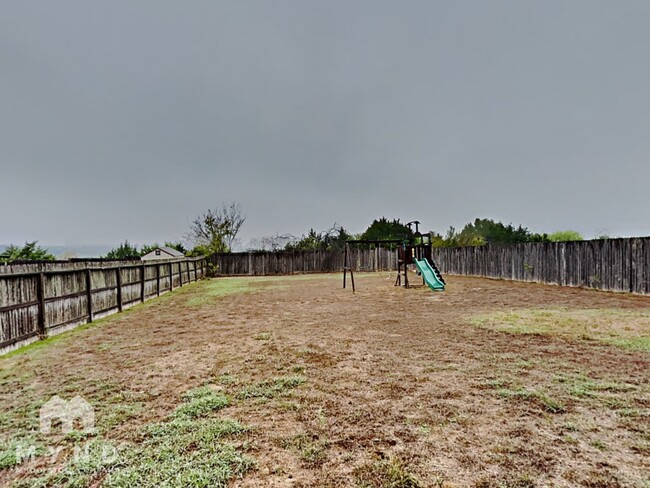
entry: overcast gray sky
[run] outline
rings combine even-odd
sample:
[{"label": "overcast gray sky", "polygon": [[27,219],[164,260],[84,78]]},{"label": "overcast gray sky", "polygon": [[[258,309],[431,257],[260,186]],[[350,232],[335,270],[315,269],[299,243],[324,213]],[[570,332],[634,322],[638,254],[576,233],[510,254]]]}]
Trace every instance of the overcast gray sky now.
[{"label": "overcast gray sky", "polygon": [[139,242],[181,238],[195,214],[224,201],[240,201],[248,217],[242,238],[329,228],[334,222],[360,232],[377,216],[422,220],[425,230],[459,226],[479,216],[521,224],[539,232],[571,228],[586,234],[650,235],[649,188],[650,177],[650,5],[649,1],[375,1],[172,1],[166,0],[44,1],[14,0],[0,3],[0,243],[34,240],[52,244],[114,244],[126,239]]}]

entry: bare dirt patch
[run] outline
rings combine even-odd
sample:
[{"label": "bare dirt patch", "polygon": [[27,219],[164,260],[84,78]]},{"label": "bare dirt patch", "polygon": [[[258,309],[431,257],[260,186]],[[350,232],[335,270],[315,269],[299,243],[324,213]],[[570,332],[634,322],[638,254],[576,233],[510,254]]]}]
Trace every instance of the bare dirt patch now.
[{"label": "bare dirt patch", "polygon": [[[257,465],[231,480],[232,486],[630,486],[647,487],[650,479],[650,354],[594,340],[587,334],[520,333],[476,326],[475,318],[516,311],[547,309],[597,314],[597,310],[624,311],[622,325],[641,337],[650,333],[631,317],[648,313],[650,298],[585,290],[449,276],[447,292],[435,294],[425,288],[393,288],[393,277],[386,274],[357,275],[358,293],[342,289],[339,275],[275,278],[225,278],[194,284],[88,327],[0,360],[0,429],[6,452],[19,440],[49,443],[37,433],[38,408],[55,393],[67,399],[80,394],[94,405],[101,438],[138,445],[144,427],[165,421],[182,404],[185,391],[206,385],[231,399],[218,414],[247,426],[233,444]],[[0,483],[34,479],[33,474],[7,465],[0,473]],[[106,474],[89,476],[88,485],[101,486]],[[42,456],[29,465],[48,469]],[[616,330],[616,319],[609,316],[607,328]],[[68,449],[71,439],[57,441]]]}]

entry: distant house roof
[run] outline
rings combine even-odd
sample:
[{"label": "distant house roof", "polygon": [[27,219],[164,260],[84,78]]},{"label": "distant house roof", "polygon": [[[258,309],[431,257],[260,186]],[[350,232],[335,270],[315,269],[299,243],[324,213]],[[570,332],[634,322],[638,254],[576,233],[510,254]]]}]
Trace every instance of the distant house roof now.
[{"label": "distant house roof", "polygon": [[184,256],[184,254],[173,248],[166,246],[162,247],[159,247],[142,256],[141,259],[144,260],[167,259],[182,257]]}]

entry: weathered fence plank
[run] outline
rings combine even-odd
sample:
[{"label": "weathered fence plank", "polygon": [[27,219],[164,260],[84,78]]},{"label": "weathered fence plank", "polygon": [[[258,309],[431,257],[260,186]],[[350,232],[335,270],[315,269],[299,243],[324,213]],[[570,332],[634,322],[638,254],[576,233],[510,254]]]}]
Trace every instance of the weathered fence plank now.
[{"label": "weathered fence plank", "polygon": [[[343,264],[343,251],[280,251],[272,252],[229,253],[211,255],[209,259],[216,275],[287,275],[301,273],[337,272],[342,270]],[[357,271],[369,271],[392,270],[397,268],[397,260],[395,251],[386,248],[364,249],[351,248],[351,258]]]},{"label": "weathered fence plank", "polygon": [[[481,276],[511,280],[535,282],[643,294],[650,294],[650,238],[614,239],[553,243],[529,243],[502,245],[489,245],[477,247],[437,248],[433,250],[433,256],[442,273],[449,274]],[[310,251],[298,252],[267,252],[217,254],[210,257],[215,273],[221,275],[275,275],[301,273],[342,271],[343,257],[341,251]],[[395,251],[384,248],[352,248],[350,258],[356,271],[396,270],[397,265]]]},{"label": "weathered fence plank", "polygon": [[[184,269],[183,283],[195,281],[204,276],[206,268],[205,258],[181,258],[164,267],[161,262],[98,262],[74,262],[66,269],[61,262],[53,263],[48,268],[48,263],[38,263],[33,265],[1,266],[0,275],[0,354],[32,342],[108,315],[171,290],[172,266],[178,271],[176,278],[180,281]],[[163,274],[164,270],[170,270],[169,274]],[[190,262],[194,272],[190,273]]]},{"label": "weathered fence plank", "polygon": [[432,252],[440,271],[445,274],[481,276],[511,280],[528,281],[569,286],[594,288],[603,290],[644,294],[650,294],[650,238],[613,239],[554,243],[534,243],[503,245],[489,245],[477,247],[435,248]]}]

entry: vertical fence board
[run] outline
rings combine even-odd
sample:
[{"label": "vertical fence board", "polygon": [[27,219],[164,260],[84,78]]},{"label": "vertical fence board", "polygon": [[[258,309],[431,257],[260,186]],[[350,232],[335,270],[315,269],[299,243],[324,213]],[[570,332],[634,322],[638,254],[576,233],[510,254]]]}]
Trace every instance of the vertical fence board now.
[{"label": "vertical fence board", "polygon": [[33,340],[55,334],[76,326],[119,311],[124,307],[159,295],[162,291],[171,289],[171,266],[175,264],[185,283],[196,280],[205,275],[205,258],[187,258],[169,264],[170,274],[162,276],[162,263],[144,263],[136,265],[131,262],[119,262],[113,267],[103,267],[95,263],[83,263],[71,262],[67,269],[62,262],[55,263],[48,269],[48,263],[40,263],[33,265],[3,266],[0,275],[0,354],[21,346]]},{"label": "vertical fence board", "polygon": [[489,245],[478,247],[446,248],[437,248],[433,250],[433,255],[442,273],[451,274],[481,276],[511,280],[530,281],[569,286],[587,287],[611,291],[650,294],[650,238],[613,239],[554,243],[533,243],[506,245]]}]

